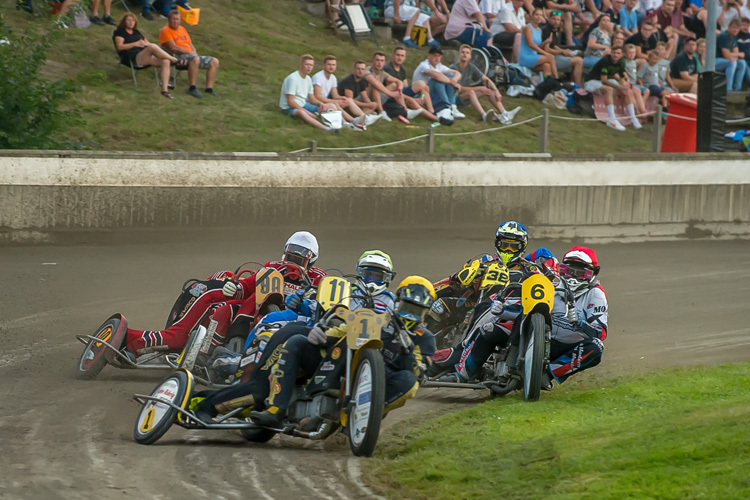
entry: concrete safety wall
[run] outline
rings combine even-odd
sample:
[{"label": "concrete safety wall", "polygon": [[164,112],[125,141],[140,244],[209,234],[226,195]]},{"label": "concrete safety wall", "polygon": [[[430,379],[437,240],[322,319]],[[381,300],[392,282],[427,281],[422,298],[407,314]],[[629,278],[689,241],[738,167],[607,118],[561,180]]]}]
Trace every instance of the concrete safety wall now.
[{"label": "concrete safety wall", "polygon": [[38,152],[0,152],[0,232],[7,241],[28,235],[89,228],[208,226],[279,223],[317,224],[329,222],[348,225],[373,224],[397,225],[404,223],[431,226],[493,223],[513,217],[535,227],[538,236],[593,238],[746,237],[750,234],[750,162],[743,155],[686,155],[631,158],[554,158],[547,156],[392,156],[388,155],[304,156],[265,154],[190,154]]}]

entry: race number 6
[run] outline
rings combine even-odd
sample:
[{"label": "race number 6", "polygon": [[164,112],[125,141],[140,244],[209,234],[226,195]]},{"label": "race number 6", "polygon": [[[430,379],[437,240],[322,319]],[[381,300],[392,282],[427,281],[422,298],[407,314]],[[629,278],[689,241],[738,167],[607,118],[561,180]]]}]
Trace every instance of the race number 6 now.
[{"label": "race number 6", "polygon": [[535,299],[536,300],[540,300],[544,298],[545,296],[544,288],[542,284],[536,284],[531,288],[530,292],[531,298]]}]

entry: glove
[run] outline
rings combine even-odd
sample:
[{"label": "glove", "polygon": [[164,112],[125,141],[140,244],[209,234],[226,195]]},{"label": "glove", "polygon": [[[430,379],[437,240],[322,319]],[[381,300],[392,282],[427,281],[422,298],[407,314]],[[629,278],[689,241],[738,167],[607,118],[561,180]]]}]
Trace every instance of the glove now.
[{"label": "glove", "polygon": [[302,298],[298,291],[289,295],[286,300],[285,303],[286,308],[296,312],[296,311],[302,300]]},{"label": "glove", "polygon": [[223,295],[227,297],[234,297],[235,294],[237,290],[237,286],[234,282],[230,281],[226,281],[228,282],[223,286],[222,291]]},{"label": "glove", "polygon": [[400,330],[399,334],[400,338],[400,342],[404,349],[408,350],[409,352],[414,345],[414,344],[410,336],[406,331],[402,330]]},{"label": "glove", "polygon": [[310,343],[314,345],[320,345],[325,344],[327,340],[327,336],[323,330],[319,326],[315,325],[310,331],[307,338]]},{"label": "glove", "polygon": [[498,315],[502,313],[504,306],[504,302],[500,300],[494,300],[491,305],[490,310],[493,315]]}]

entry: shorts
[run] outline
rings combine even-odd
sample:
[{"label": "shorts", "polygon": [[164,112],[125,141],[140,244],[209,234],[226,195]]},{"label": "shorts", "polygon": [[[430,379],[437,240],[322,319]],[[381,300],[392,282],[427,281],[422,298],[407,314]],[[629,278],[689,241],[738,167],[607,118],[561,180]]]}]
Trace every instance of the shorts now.
[{"label": "shorts", "polygon": [[187,60],[189,61],[196,57],[200,58],[199,59],[199,69],[209,69],[211,64],[215,57],[207,56],[198,56],[186,54],[182,54],[180,55],[176,55],[175,57],[180,60]]},{"label": "shorts", "polygon": [[[420,12],[418,8],[410,6],[406,6],[402,4],[399,10],[399,16],[403,22],[408,22],[415,13]],[[420,13],[414,26],[422,27],[430,20],[430,16],[424,13]],[[384,10],[384,17],[389,18],[394,18],[394,9],[392,5]]]},{"label": "shorts", "polygon": [[661,97],[663,92],[666,90],[670,91],[672,90],[668,87],[662,87],[655,85],[649,85],[648,88],[650,92],[650,95],[656,97]]},{"label": "shorts", "polygon": [[482,32],[482,30],[474,27],[469,27],[464,30],[455,40],[477,47],[486,47],[489,41],[492,40],[493,34]]},{"label": "shorts", "polygon": [[[303,107],[306,110],[314,114],[318,114],[319,110],[319,106],[311,104],[312,103],[305,103]],[[294,115],[296,108],[290,108],[284,109],[282,111],[287,114],[290,115]]]},{"label": "shorts", "polygon": [[646,90],[650,90],[647,87],[639,85],[635,83],[632,83],[632,87],[639,89],[642,95]]},{"label": "shorts", "polygon": [[592,93],[599,91],[603,85],[603,83],[599,80],[589,80],[584,83],[584,88],[587,92]]},{"label": "shorts", "polygon": [[559,55],[555,55],[555,61],[558,71],[566,72],[571,70],[571,58],[566,56]]}]

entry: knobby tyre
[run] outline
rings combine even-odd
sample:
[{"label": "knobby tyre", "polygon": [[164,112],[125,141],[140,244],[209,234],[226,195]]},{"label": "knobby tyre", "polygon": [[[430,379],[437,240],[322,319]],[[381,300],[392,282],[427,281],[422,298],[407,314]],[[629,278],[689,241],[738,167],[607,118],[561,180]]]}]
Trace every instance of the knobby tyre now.
[{"label": "knobby tyre", "polygon": [[545,347],[545,335],[546,323],[543,315],[539,313],[533,313],[530,318],[528,334],[528,342],[526,346],[524,365],[524,384],[523,386],[525,399],[529,401],[537,401],[540,396]]}]

